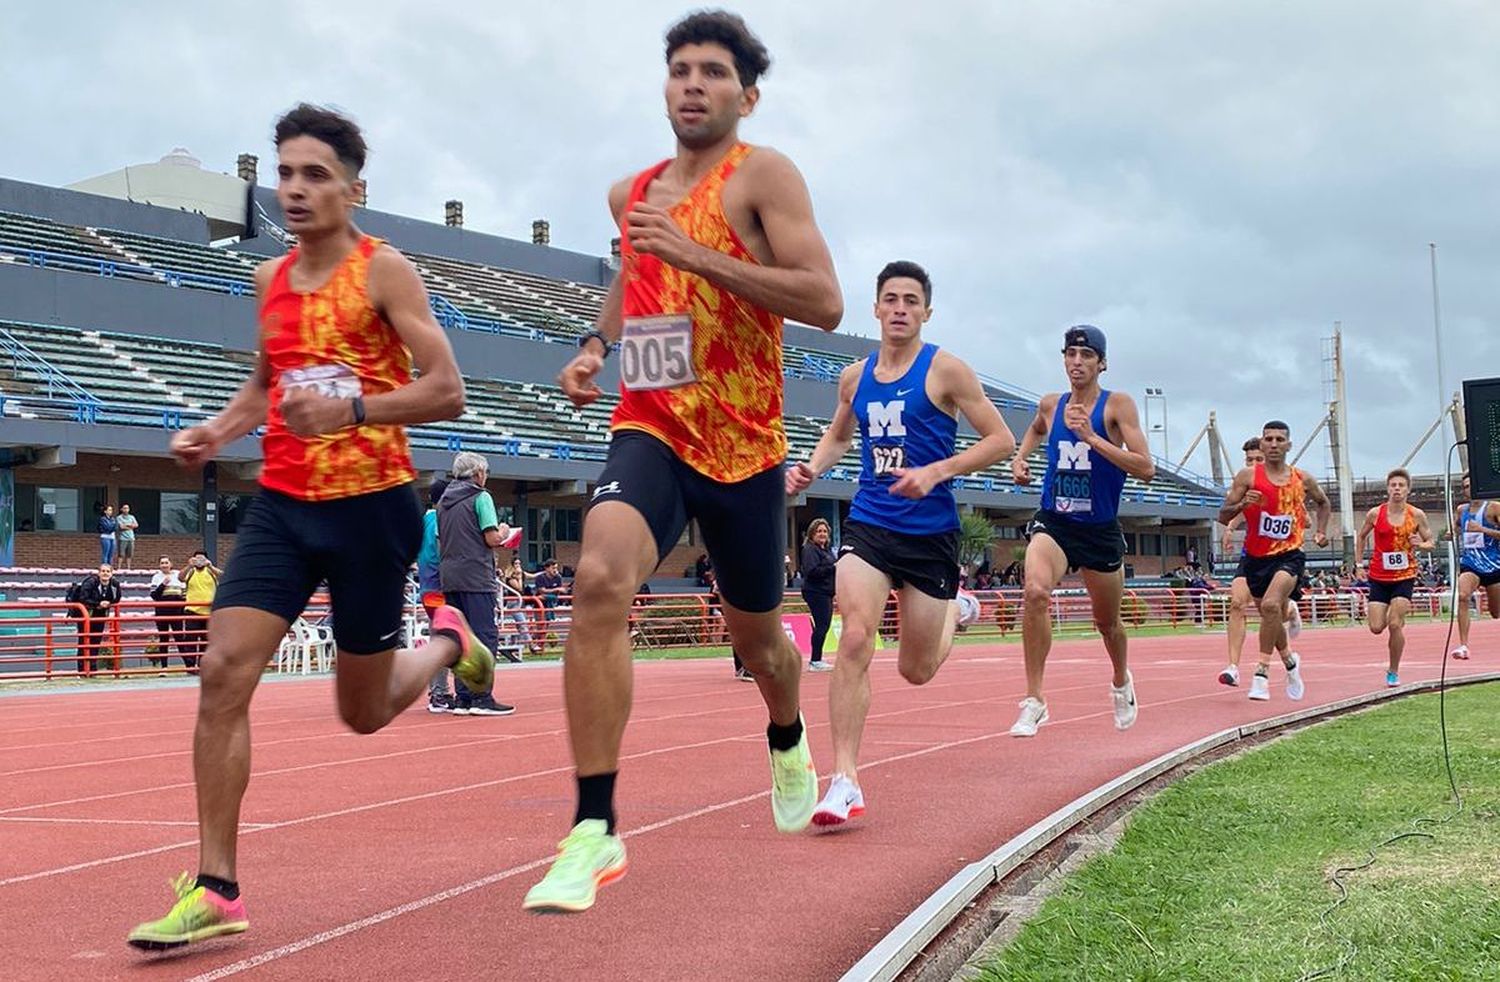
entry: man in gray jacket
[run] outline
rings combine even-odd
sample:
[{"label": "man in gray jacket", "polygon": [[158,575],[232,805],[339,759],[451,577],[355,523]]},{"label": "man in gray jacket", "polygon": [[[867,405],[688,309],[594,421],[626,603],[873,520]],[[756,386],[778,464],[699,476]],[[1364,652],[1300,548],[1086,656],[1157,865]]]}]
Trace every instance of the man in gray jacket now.
[{"label": "man in gray jacket", "polygon": [[[485,487],[489,473],[485,457],[469,451],[456,454],[452,471],[453,479],[437,503],[440,580],[446,604],[459,609],[475,634],[493,653],[499,649],[496,617],[497,583],[493,550],[515,546],[519,532],[498,520],[495,504]],[[515,707],[495,702],[492,692],[472,693],[455,679],[455,705],[451,712],[457,715],[510,715]]]}]

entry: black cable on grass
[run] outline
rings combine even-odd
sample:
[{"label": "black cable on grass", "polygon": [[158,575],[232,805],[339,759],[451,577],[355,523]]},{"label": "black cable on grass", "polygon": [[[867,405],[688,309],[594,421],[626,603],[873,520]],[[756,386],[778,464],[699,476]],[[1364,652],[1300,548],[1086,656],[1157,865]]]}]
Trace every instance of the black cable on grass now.
[{"label": "black cable on grass", "polygon": [[[1444,762],[1452,796],[1453,810],[1444,818],[1418,817],[1411,822],[1413,829],[1393,835],[1367,850],[1367,859],[1358,865],[1337,867],[1329,879],[1340,896],[1319,914],[1319,925],[1344,946],[1344,952],[1335,963],[1302,973],[1296,982],[1308,982],[1340,973],[1357,957],[1359,948],[1352,940],[1335,932],[1330,917],[1348,900],[1349,894],[1344,878],[1350,874],[1368,869],[1377,862],[1377,853],[1386,847],[1406,839],[1417,838],[1436,840],[1432,832],[1420,831],[1425,826],[1440,826],[1449,823],[1463,811],[1463,799],[1454,774],[1446,725],[1446,669],[1455,622],[1458,600],[1458,571],[1452,537],[1447,548],[1451,590],[1449,623],[1441,655],[1439,694],[1439,720]],[[1460,444],[1456,443],[1449,448],[1445,470],[1445,502],[1449,522],[1454,514],[1452,496],[1452,455]]]}]

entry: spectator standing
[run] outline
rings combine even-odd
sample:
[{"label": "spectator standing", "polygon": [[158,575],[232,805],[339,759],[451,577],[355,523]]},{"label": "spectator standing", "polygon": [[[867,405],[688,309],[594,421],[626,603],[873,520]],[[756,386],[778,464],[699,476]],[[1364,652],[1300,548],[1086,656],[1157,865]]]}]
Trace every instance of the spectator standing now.
[{"label": "spectator standing", "polygon": [[185,635],[189,640],[182,657],[189,673],[197,673],[199,659],[206,649],[208,637],[208,619],[223,571],[210,562],[202,549],[194,551],[182,579],[185,589]]},{"label": "spectator standing", "polygon": [[831,623],[835,584],[836,559],[831,549],[831,528],[826,519],[816,518],[808,527],[801,550],[802,595],[812,619],[810,671],[829,671],[832,666],[822,660],[823,648]]},{"label": "spectator standing", "polygon": [[100,562],[104,565],[112,564],[116,547],[117,521],[114,515],[114,506],[106,505],[97,522],[97,529],[100,541]]},{"label": "spectator standing", "polygon": [[712,568],[712,563],[706,553],[701,553],[695,562],[694,567],[694,576],[696,584],[701,587],[705,587],[709,585],[708,574]]},{"label": "spectator standing", "polygon": [[504,592],[502,604],[507,616],[516,626],[518,641],[535,654],[543,650],[543,646],[535,640],[531,631],[528,605],[525,598],[531,595],[526,583],[528,579],[535,580],[537,575],[524,570],[519,557],[514,557],[502,577]]},{"label": "spectator standing", "polygon": [[101,563],[96,574],[87,575],[79,586],[78,601],[87,611],[88,617],[81,632],[83,636],[79,651],[79,672],[86,677],[90,676],[97,670],[106,619],[121,599],[120,583],[113,577],[113,567],[107,563]]},{"label": "spectator standing", "polygon": [[[479,454],[465,451],[455,455],[451,482],[438,501],[437,512],[440,576],[445,603],[461,611],[477,638],[494,653],[499,649],[496,609],[498,583],[493,550],[516,544],[512,528],[499,522],[492,496],[484,489],[488,476],[487,460]],[[454,715],[512,715],[515,707],[495,702],[492,692],[472,692],[460,682],[455,685]]]},{"label": "spectator standing", "polygon": [[122,503],[116,520],[117,532],[117,550],[116,557],[123,569],[131,569],[133,565],[133,558],[135,546],[136,534],[139,524],[138,519],[133,515],[129,504]]},{"label": "spectator standing", "polygon": [[171,647],[175,647],[177,653],[183,660],[185,666],[189,665],[186,645],[188,641],[183,605],[186,595],[186,586],[169,556],[164,555],[159,558],[157,571],[153,574],[150,585],[150,595],[155,604],[155,619],[160,656],[152,661],[160,668],[167,667]]},{"label": "spectator standing", "polygon": [[[419,600],[429,620],[429,629],[434,613],[445,603],[441,587],[437,505],[450,482],[447,475],[437,475],[429,487],[429,507],[423,515],[423,536],[417,559]],[[451,669],[446,666],[438,666],[430,680],[428,711],[435,714],[451,712],[456,705],[456,698],[449,690],[448,678]],[[455,688],[459,684],[455,678]]]}]

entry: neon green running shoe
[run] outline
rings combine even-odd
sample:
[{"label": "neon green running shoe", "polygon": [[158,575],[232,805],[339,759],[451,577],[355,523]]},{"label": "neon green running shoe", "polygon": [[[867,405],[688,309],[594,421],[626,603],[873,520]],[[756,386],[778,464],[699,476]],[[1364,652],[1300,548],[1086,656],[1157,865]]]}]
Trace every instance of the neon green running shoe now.
[{"label": "neon green running shoe", "polygon": [[245,932],[249,926],[243,899],[229,900],[206,888],[196,885],[196,878],[185,871],[171,883],[178,899],[165,917],[157,921],[140,924],[127,936],[128,944],[144,950],[168,950],[217,936]]},{"label": "neon green running shoe", "polygon": [[540,913],[569,913],[586,911],[594,904],[598,888],[624,877],[628,866],[625,847],[620,836],[608,834],[608,823],[601,819],[586,819],[579,822],[559,845],[559,854],[544,878],[527,893],[523,903],[524,909]]},{"label": "neon green running shoe", "polygon": [[436,609],[432,617],[432,631],[452,630],[463,640],[463,652],[458,662],[451,667],[459,680],[475,695],[491,692],[494,679],[494,654],[474,633],[460,611],[452,606],[446,605]]},{"label": "neon green running shoe", "polygon": [[811,820],[818,800],[817,775],[812,761],[804,722],[802,734],[796,747],[786,751],[769,751],[772,775],[771,801],[776,828],[783,833],[796,833],[807,827]]}]

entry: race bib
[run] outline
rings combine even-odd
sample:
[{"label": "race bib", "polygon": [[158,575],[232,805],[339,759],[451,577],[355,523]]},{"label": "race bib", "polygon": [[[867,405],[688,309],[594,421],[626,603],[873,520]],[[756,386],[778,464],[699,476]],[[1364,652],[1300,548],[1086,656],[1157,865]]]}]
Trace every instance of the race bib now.
[{"label": "race bib", "polygon": [[875,475],[880,476],[886,474],[895,469],[906,467],[903,445],[876,445],[871,447],[872,459]]},{"label": "race bib", "polygon": [[328,365],[317,365],[291,369],[281,372],[280,385],[284,392],[293,389],[310,389],[326,397],[340,399],[351,399],[363,395],[361,382],[353,370],[345,365],[336,363]]},{"label": "race bib", "polygon": [[689,314],[674,314],[649,317],[625,319],[620,348],[620,376],[627,390],[640,391],[675,388],[697,381],[693,363],[693,323]]},{"label": "race bib", "polygon": [[1381,552],[1382,567],[1387,571],[1404,571],[1410,568],[1410,556],[1408,552],[1402,551],[1398,552]]},{"label": "race bib", "polygon": [[1087,471],[1058,471],[1054,477],[1052,490],[1053,496],[1053,509],[1060,514],[1087,514],[1092,512],[1092,494],[1091,473]]},{"label": "race bib", "polygon": [[1278,541],[1284,541],[1290,538],[1294,527],[1294,517],[1290,515],[1275,515],[1261,512],[1257,533],[1263,538]]},{"label": "race bib", "polygon": [[1485,541],[1486,537],[1484,533],[1479,531],[1465,531],[1463,534],[1463,549],[1467,551],[1482,551],[1485,547]]}]

